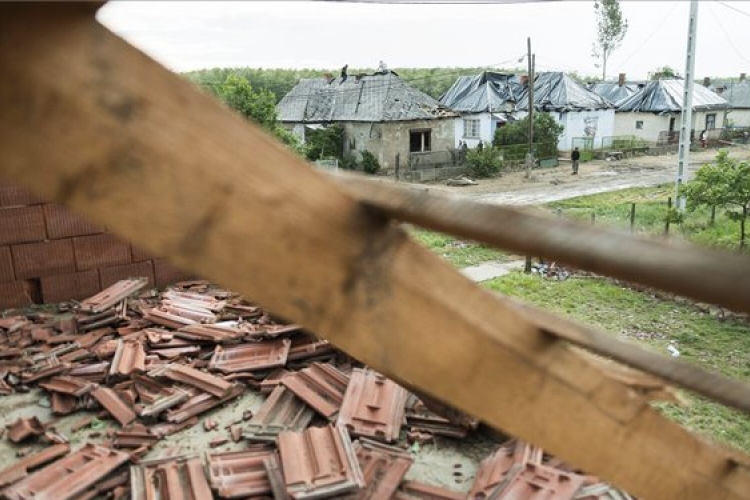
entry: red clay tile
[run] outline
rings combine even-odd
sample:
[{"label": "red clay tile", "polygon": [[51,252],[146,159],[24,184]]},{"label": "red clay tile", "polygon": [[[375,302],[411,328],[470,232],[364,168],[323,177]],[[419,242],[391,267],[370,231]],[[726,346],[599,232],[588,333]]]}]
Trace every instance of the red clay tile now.
[{"label": "red clay tile", "polygon": [[258,412],[254,414],[252,418],[243,431],[243,436],[252,441],[274,441],[279,433],[283,431],[302,431],[311,421],[315,414],[314,410],[298,398],[284,386],[278,386],[265,401]]},{"label": "red clay tile", "polygon": [[121,465],[128,461],[130,457],[128,454],[107,448],[88,444],[77,451],[51,464],[4,490],[5,497],[10,500],[71,500]]},{"label": "red clay tile", "polygon": [[209,365],[209,369],[227,373],[231,373],[243,371],[256,371],[285,366],[291,343],[290,339],[281,339],[277,341],[254,343],[225,348],[217,346]]},{"label": "red clay tile", "polygon": [[138,465],[131,467],[131,500],[149,500],[159,498],[165,500],[200,500],[213,498],[209,485],[204,474],[202,461],[198,458],[191,458],[164,460],[159,459],[143,462]]},{"label": "red clay tile", "polygon": [[391,442],[398,438],[404,416],[406,400],[408,395],[406,390],[394,382],[380,374],[370,370],[354,369],[339,414],[338,422],[348,428],[353,435],[364,436],[383,441]]},{"label": "red clay tile", "polygon": [[110,267],[103,267],[99,268],[100,282],[102,288],[106,288],[119,281],[130,278],[145,277],[148,281],[146,287],[150,288],[154,286],[154,279],[153,266],[151,261],[145,261],[141,262],[124,264]]},{"label": "red clay tile", "polygon": [[91,393],[94,398],[123,426],[130,424],[135,420],[136,416],[132,408],[125,403],[113,390],[107,387],[99,387]]},{"label": "red clay tile", "polygon": [[169,364],[162,367],[158,368],[149,372],[149,376],[154,377],[166,377],[174,381],[186,384],[208,393],[218,398],[226,397],[231,391],[234,385],[223,379],[188,366],[177,364]]},{"label": "red clay tile", "polygon": [[14,443],[19,443],[33,436],[41,436],[44,432],[44,427],[37,417],[33,417],[29,418],[19,418],[14,422],[7,426],[7,439]]},{"label": "red clay tile", "polygon": [[364,486],[362,472],[348,434],[342,426],[330,426],[323,427],[312,427],[300,432],[281,432],[278,437],[278,445],[287,492],[294,500],[301,500],[352,493]]},{"label": "red clay tile", "polygon": [[44,242],[15,245],[11,247],[16,278],[35,278],[59,274],[70,273],[76,271],[72,240],[54,240]]},{"label": "red clay tile", "polygon": [[510,500],[544,500],[553,498],[557,500],[572,500],[584,482],[584,478],[576,474],[567,473],[539,464],[527,463],[523,465],[514,465],[503,482],[491,493],[490,498]]},{"label": "red clay tile", "polygon": [[17,461],[0,472],[0,488],[7,486],[27,477],[29,471],[39,467],[70,452],[70,444],[56,444],[32,455],[28,455]]},{"label": "red clay tile", "polygon": [[358,461],[363,472],[365,487],[355,495],[358,500],[388,500],[392,499],[402,480],[413,462],[411,455],[403,449],[385,445],[365,439],[361,439],[353,444]]},{"label": "red clay tile", "polygon": [[97,294],[83,301],[79,308],[83,311],[93,313],[97,313],[105,311],[131,295],[139,291],[146,286],[146,280],[141,278],[123,280],[116,283],[103,290]]},{"label": "red clay tile", "polygon": [[104,227],[89,221],[84,217],[58,204],[51,203],[43,205],[44,217],[46,221],[47,232],[49,239],[58,239],[97,234],[104,232]]},{"label": "red clay tile", "polygon": [[320,414],[329,420],[333,420],[337,414],[342,403],[347,386],[349,382],[349,377],[338,371],[334,366],[326,364],[315,363],[299,372],[285,376],[281,379],[281,383]]},{"label": "red clay tile", "polygon": [[0,245],[5,245],[25,243],[40,241],[47,239],[46,231],[44,221],[43,211],[41,206],[26,206],[28,207],[6,208],[0,208]]},{"label": "red clay tile", "polygon": [[0,206],[6,207],[34,205],[42,203],[37,197],[27,190],[19,186],[10,180],[0,179]]},{"label": "red clay tile", "polygon": [[256,445],[247,450],[219,453],[208,453],[206,457],[209,481],[212,488],[220,498],[230,499],[254,497],[271,494],[272,490],[265,464],[265,459],[279,461],[273,447]]},{"label": "red clay tile", "polygon": [[164,417],[167,422],[174,423],[181,423],[199,414],[223,404],[228,401],[241,395],[244,390],[243,386],[238,384],[233,386],[229,393],[224,398],[217,398],[207,393],[202,393],[192,397],[178,407],[170,410],[166,413]]},{"label": "red clay tile", "polygon": [[39,386],[49,391],[69,395],[76,397],[80,397],[89,393],[96,388],[96,385],[86,380],[75,377],[67,376],[57,376],[39,384]]},{"label": "red clay tile", "polygon": [[131,258],[130,248],[129,244],[120,240],[115,236],[108,233],[72,238],[75,249],[75,261],[77,270],[83,270],[129,263]]},{"label": "red clay tile", "polygon": [[465,500],[465,495],[461,493],[456,492],[435,486],[413,481],[405,481],[401,486],[398,492],[393,496],[394,500]]}]

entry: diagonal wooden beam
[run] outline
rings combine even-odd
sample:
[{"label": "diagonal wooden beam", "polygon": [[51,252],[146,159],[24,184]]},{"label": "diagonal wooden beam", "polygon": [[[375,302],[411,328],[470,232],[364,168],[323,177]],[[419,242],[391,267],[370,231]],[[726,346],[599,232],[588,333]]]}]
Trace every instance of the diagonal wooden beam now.
[{"label": "diagonal wooden beam", "polygon": [[579,268],[677,293],[692,298],[744,312],[750,312],[750,257],[686,245],[671,244],[651,239],[633,237],[626,233],[535,214],[513,207],[473,202],[463,197],[348,175],[338,175],[333,178],[345,186],[362,201],[377,208],[384,215],[432,229],[471,239],[497,247],[563,262]]},{"label": "diagonal wooden beam", "polygon": [[250,296],[278,314],[301,323],[365,363],[516,436],[530,441],[642,498],[741,499],[750,489],[750,473],[742,458],[697,437],[654,411],[640,395],[618,382],[606,378],[566,343],[554,340],[517,311],[467,280],[384,218],[359,203],[269,137],[107,31],[79,8],[31,5],[0,5],[0,156],[0,171],[43,197],[60,201],[147,249]]}]

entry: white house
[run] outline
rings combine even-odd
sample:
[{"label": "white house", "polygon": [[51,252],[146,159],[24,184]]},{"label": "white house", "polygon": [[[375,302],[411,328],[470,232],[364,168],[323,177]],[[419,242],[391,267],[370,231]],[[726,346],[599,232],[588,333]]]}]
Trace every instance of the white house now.
[{"label": "white house", "polygon": [[441,104],[460,114],[455,125],[455,147],[461,142],[466,142],[468,147],[473,148],[477,146],[480,140],[484,143],[492,143],[496,128],[504,126],[508,122],[514,120],[512,113],[522,88],[514,75],[494,72],[484,72],[477,75],[459,77],[453,85],[440,99]]},{"label": "white house", "polygon": [[[629,97],[616,103],[617,109],[615,116],[615,136],[635,136],[651,143],[676,143],[679,138],[679,125],[684,89],[684,79],[662,79],[640,84],[640,90]],[[726,100],[706,87],[695,84],[692,99],[693,106],[692,123],[692,130],[697,132],[723,128],[725,111],[729,106]]]},{"label": "white house", "polygon": [[747,81],[745,73],[741,73],[739,82],[726,83],[715,86],[714,91],[728,102],[731,108],[727,110],[727,118],[732,127],[750,127],[750,82]]},{"label": "white house", "polygon": [[[534,111],[547,113],[565,127],[558,143],[558,150],[569,151],[580,142],[587,142],[593,147],[600,147],[601,138],[614,135],[615,112],[613,104],[603,97],[587,89],[570,76],[562,72],[547,72],[538,74],[534,83]],[[516,117],[522,118],[528,114],[528,88],[525,88],[516,106]]]}]

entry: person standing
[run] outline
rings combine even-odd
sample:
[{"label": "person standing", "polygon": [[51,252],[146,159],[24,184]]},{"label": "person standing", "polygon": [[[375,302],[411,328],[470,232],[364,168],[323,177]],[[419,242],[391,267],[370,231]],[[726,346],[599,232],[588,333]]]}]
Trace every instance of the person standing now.
[{"label": "person standing", "polygon": [[572,175],[576,175],[578,174],[580,155],[579,149],[577,146],[573,151],[571,155],[572,164],[572,168],[573,170]]}]

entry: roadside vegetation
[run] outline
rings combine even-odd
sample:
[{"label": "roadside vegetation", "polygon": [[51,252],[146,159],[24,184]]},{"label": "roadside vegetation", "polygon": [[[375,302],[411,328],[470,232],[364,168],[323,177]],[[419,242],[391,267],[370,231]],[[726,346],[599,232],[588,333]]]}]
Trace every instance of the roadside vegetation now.
[{"label": "roadside vegetation", "polygon": [[461,240],[451,236],[419,228],[409,228],[409,233],[415,240],[433,251],[453,265],[460,268],[474,265],[488,261],[508,261],[514,258],[505,252],[474,242]]}]

